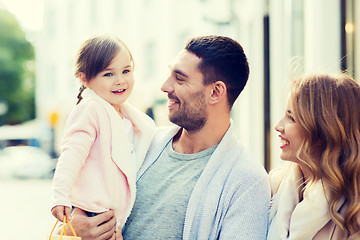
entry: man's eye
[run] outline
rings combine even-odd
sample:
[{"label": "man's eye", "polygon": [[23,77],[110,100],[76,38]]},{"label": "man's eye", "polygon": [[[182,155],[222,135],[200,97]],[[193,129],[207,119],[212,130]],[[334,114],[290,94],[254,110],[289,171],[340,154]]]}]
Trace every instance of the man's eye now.
[{"label": "man's eye", "polygon": [[179,81],[185,81],[183,78],[178,75],[176,75],[176,79]]},{"label": "man's eye", "polygon": [[107,73],[103,75],[106,77],[110,77],[114,75],[111,73]]}]

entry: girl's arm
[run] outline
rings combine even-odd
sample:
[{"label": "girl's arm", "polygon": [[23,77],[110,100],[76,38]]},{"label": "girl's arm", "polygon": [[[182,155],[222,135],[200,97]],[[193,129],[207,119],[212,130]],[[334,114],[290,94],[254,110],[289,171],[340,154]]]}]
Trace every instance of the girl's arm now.
[{"label": "girl's arm", "polygon": [[60,157],[59,157],[53,181],[53,188],[54,192],[53,197],[53,206],[60,205],[71,207],[70,196],[74,183],[76,180],[81,169],[85,163],[91,148],[94,143],[98,131],[97,108],[91,104],[82,104],[77,106],[69,116],[65,129],[65,133]]}]

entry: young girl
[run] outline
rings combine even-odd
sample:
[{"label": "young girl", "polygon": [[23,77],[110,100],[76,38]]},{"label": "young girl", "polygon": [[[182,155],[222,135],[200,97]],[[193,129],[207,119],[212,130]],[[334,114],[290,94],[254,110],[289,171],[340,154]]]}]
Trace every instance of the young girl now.
[{"label": "young girl", "polygon": [[331,239],[335,240],[348,239],[360,239],[360,99],[360,85],[351,78],[345,75],[334,76],[326,75],[314,75],[294,80],[291,89],[284,117],[279,122],[274,129],[280,133],[281,145],[280,158],[291,163],[286,167],[270,171],[270,179],[273,197],[270,212],[270,225],[268,235],[268,239],[280,240],[285,239],[299,240],[316,239]]},{"label": "young girl", "polygon": [[134,82],[134,64],[132,56],[125,44],[116,37],[108,36],[98,36],[84,42],[77,55],[75,76],[79,78],[82,84],[78,97],[79,101],[70,115],[66,123],[63,144],[53,181],[53,201],[52,214],[62,222],[64,216],[71,218],[71,207],[81,208],[91,215],[113,209],[119,226],[122,226],[129,215],[135,199],[135,192],[136,172],[141,165],[151,141],[154,129],[154,122],[148,116],[136,109],[126,102],[133,88]]}]

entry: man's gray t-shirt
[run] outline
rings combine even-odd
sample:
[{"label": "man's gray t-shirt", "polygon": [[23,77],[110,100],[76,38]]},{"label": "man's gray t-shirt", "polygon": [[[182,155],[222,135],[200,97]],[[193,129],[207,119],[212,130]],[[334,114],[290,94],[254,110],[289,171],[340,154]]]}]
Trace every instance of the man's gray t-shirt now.
[{"label": "man's gray t-shirt", "polygon": [[183,228],[188,201],[194,187],[206,164],[212,154],[216,148],[216,146],[194,154],[181,154],[174,151],[172,147],[172,140],[166,146],[156,162],[153,163],[137,182],[137,194],[135,203],[132,212],[125,225],[123,235],[124,239],[134,240],[137,239],[147,240],[156,239],[182,239]]}]

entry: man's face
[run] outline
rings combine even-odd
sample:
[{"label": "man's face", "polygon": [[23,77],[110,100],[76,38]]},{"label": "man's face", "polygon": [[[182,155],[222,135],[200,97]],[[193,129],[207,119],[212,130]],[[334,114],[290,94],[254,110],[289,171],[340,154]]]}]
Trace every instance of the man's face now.
[{"label": "man's face", "polygon": [[167,80],[164,83],[161,89],[168,94],[169,101],[168,105],[170,121],[187,130],[188,131],[196,131],[201,129],[205,124],[207,119],[206,88],[203,83],[203,75],[198,68],[198,64],[200,63],[201,59],[192,53],[191,53],[183,49],[177,56],[170,66],[171,73]]}]

